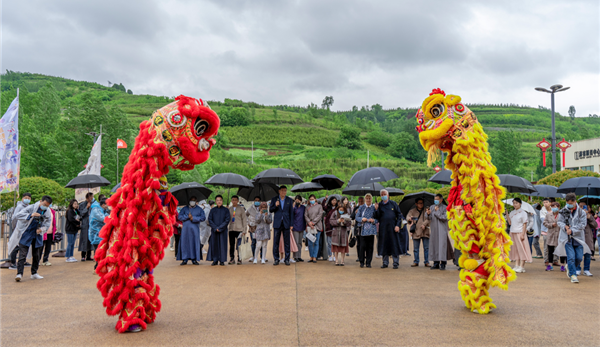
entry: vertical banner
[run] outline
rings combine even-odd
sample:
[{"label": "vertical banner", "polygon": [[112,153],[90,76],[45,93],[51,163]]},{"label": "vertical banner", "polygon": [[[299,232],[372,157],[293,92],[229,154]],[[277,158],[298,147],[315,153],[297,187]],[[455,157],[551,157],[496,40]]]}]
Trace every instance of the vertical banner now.
[{"label": "vertical banner", "polygon": [[20,155],[19,150],[18,122],[19,104],[19,97],[17,96],[12,102],[4,115],[0,120],[0,193],[7,193],[17,191],[19,184],[19,159]]},{"label": "vertical banner", "polygon": [[[79,173],[78,176],[90,174],[101,175],[101,141],[102,135],[100,135],[94,144],[92,148],[91,153],[86,166],[84,170]],[[100,187],[90,189],[86,188],[79,188],[75,189],[75,199],[79,201],[83,201],[85,199],[85,195],[89,192],[96,194],[100,193]]]}]

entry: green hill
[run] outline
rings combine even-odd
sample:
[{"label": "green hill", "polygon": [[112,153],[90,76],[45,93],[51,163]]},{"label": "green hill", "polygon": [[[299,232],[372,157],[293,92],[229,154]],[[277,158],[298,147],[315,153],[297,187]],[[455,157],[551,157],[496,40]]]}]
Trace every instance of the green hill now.
[{"label": "green hill", "polygon": [[[235,172],[251,177],[268,167],[285,167],[295,170],[306,180],[323,173],[332,173],[347,181],[355,171],[367,167],[367,149],[370,154],[370,165],[392,168],[401,178],[389,184],[404,189],[421,189],[426,187],[426,179],[434,172],[424,164],[426,154],[419,145],[415,119],[416,107],[385,109],[380,105],[357,107],[347,111],[330,112],[329,107],[276,105],[270,106],[233,99],[208,102],[222,119],[222,127],[210,160],[192,171],[171,174],[171,183],[193,180],[202,182],[213,174],[221,172]],[[172,96],[137,95],[120,83],[109,86],[38,74],[7,71],[1,78],[1,110],[3,114],[15,95],[17,87],[21,88],[21,110],[20,127],[23,150],[22,175],[47,177],[64,184],[82,170],[92,145],[92,138],[84,133],[98,131],[103,124],[103,175],[112,181],[116,181],[116,138],[124,139],[130,146],[129,150],[119,150],[119,168],[121,172],[133,143],[140,122],[149,118],[155,110],[174,100]],[[530,180],[532,170],[535,180],[548,174],[539,168],[540,152],[534,145],[545,136],[549,140],[551,116],[548,109],[505,104],[495,105],[470,104],[489,136],[491,146],[500,146],[497,135],[512,128],[522,142],[519,173]],[[600,118],[571,118],[557,115],[557,137],[576,140],[594,137],[600,130]]]}]

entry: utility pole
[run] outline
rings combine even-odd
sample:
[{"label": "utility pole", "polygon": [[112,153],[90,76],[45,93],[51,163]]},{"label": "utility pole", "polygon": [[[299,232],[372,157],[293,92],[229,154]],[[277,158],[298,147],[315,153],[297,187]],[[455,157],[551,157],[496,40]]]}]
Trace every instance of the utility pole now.
[{"label": "utility pole", "polygon": [[254,164],[253,157],[253,141],[251,141],[252,148],[251,159],[251,164]]},{"label": "utility pole", "polygon": [[367,168],[369,168],[369,149],[367,152]]},{"label": "utility pole", "polygon": [[100,135],[104,135],[106,133],[102,133],[102,125],[100,125],[100,133],[93,132],[86,133],[86,135],[93,136],[93,143],[94,145],[97,139]]}]

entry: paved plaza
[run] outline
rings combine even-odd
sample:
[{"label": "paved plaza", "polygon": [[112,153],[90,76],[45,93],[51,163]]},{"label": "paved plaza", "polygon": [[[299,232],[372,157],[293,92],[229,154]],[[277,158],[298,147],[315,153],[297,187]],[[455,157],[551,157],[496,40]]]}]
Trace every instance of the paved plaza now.
[{"label": "paved plaza", "polygon": [[499,307],[486,317],[471,313],[466,309],[457,289],[458,272],[453,264],[445,272],[422,267],[410,268],[412,258],[402,257],[399,270],[380,269],[381,261],[376,258],[372,269],[359,268],[354,251],[353,248],[344,268],[325,261],[314,264],[304,263],[273,267],[272,260],[266,265],[248,264],[211,267],[206,261],[199,266],[180,266],[170,251],[155,271],[156,281],[161,287],[162,308],[155,323],[142,333],[119,334],[113,329],[117,318],[107,316],[102,305],[102,298],[95,286],[98,278],[93,272],[91,262],[65,263],[63,258],[51,258],[52,267],[39,267],[44,280],[30,280],[27,267],[22,283],[14,282],[15,270],[0,269],[1,291],[1,346],[176,346],[212,345],[227,346],[361,346],[365,345],[416,346],[596,346],[600,343],[599,319],[600,315],[600,263],[592,262],[592,273],[596,268],[597,278],[580,277],[579,285],[572,284],[561,271],[545,272],[542,260],[535,259],[510,287],[509,291],[493,289],[490,294]]}]

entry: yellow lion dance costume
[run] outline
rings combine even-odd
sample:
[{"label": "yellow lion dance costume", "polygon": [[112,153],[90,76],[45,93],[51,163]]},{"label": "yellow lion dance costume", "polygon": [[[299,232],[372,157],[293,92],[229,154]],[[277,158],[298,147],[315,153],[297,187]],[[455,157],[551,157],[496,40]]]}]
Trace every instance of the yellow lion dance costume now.
[{"label": "yellow lion dance costume", "polygon": [[488,151],[487,137],[473,112],[461,103],[461,97],[454,95],[446,95],[441,89],[434,89],[430,96],[426,98],[416,116],[419,124],[417,128],[422,146],[429,153],[428,160],[429,165],[436,160],[440,150],[448,153],[445,163],[446,168],[452,170],[452,186],[448,199],[448,219],[455,248],[460,250],[462,254],[458,261],[461,269],[458,287],[467,308],[476,313],[485,314],[496,307],[489,296],[489,286],[495,286],[507,290],[508,283],[516,279],[515,273],[509,266],[509,252],[512,242],[505,230],[504,207],[502,200],[505,196],[505,189],[500,186],[500,182]]}]

